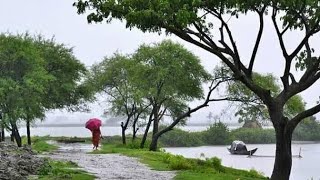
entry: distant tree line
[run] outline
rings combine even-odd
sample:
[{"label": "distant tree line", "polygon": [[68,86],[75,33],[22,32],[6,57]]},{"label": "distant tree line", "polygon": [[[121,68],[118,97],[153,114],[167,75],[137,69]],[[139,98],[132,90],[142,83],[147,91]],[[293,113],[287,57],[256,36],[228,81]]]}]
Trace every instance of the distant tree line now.
[{"label": "distant tree line", "polygon": [[[161,137],[159,141],[161,146],[170,147],[189,147],[211,145],[230,145],[233,140],[239,140],[243,141],[248,144],[263,144],[276,143],[275,134],[274,129],[250,128],[245,128],[243,127],[231,130],[223,123],[220,122],[213,124],[206,130],[199,132],[190,132],[182,130],[177,128],[165,134]],[[295,130],[293,134],[293,140],[298,141],[320,141],[320,134],[318,133],[320,130],[320,122],[316,121],[314,117],[312,117],[304,120]]]}]

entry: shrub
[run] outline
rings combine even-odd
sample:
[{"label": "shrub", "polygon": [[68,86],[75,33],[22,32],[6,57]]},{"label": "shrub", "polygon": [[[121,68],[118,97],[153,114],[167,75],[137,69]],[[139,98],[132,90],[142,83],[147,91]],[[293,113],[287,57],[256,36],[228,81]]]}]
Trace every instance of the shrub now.
[{"label": "shrub", "polygon": [[232,139],[237,139],[245,142],[246,143],[256,144],[259,143],[275,143],[275,133],[274,129],[265,129],[247,128],[239,128],[232,131],[231,130],[231,135]]},{"label": "shrub", "polygon": [[204,144],[201,137],[201,133],[195,132],[190,132],[184,131],[180,129],[175,129],[171,131],[164,134],[160,137],[159,141],[163,146],[178,147],[182,147],[199,146]]},{"label": "shrub", "polygon": [[180,155],[174,155],[170,156],[167,160],[169,163],[169,167],[174,170],[185,170],[192,169],[192,165],[187,159]]},{"label": "shrub", "polygon": [[219,172],[225,172],[225,170],[221,163],[221,159],[220,159],[216,157],[212,157],[214,158],[210,158],[205,161],[212,167]]},{"label": "shrub", "polygon": [[308,118],[304,120],[295,128],[292,139],[294,140],[307,141],[319,141],[320,139],[320,132],[319,134],[320,128],[320,124],[314,119]]},{"label": "shrub", "polygon": [[205,131],[203,133],[203,140],[206,144],[215,145],[220,145],[229,144],[231,140],[230,137],[229,131],[227,127],[224,123],[220,122],[212,125]]}]

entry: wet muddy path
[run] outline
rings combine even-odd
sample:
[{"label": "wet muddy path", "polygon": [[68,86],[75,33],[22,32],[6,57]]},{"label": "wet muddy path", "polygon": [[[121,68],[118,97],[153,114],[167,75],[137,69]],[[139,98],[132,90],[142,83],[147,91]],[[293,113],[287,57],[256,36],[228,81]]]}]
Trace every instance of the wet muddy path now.
[{"label": "wet muddy path", "polygon": [[151,169],[145,165],[139,162],[137,158],[128,157],[118,154],[88,154],[86,153],[92,151],[92,146],[89,144],[84,144],[78,143],[68,144],[56,143],[60,148],[56,152],[46,155],[47,156],[53,159],[71,161],[76,163],[84,170],[96,176],[98,178],[96,179],[105,180],[128,179],[133,180],[167,180],[171,179],[175,176],[174,172],[170,171],[155,171]]}]

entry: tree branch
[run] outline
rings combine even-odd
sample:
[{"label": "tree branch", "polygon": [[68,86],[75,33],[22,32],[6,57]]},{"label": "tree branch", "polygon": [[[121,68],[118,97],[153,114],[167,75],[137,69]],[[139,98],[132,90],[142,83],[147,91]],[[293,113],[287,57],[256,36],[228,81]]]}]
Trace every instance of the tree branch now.
[{"label": "tree branch", "polygon": [[289,130],[293,131],[294,129],[303,119],[313,115],[319,112],[320,112],[320,104],[317,105],[311,108],[300,113],[293,118],[288,122],[288,126]]},{"label": "tree branch", "polygon": [[283,33],[285,32],[284,30],[281,34],[279,28],[276,21],[276,18],[278,10],[274,7],[273,9],[272,18],[273,23],[277,34],[281,49],[282,49],[282,52],[285,59],[289,58],[288,57],[288,54],[285,47],[283,39]]},{"label": "tree branch", "polygon": [[259,16],[259,20],[260,24],[258,33],[254,47],[250,60],[248,71],[250,78],[252,74],[252,71],[254,63],[258,48],[259,47],[262,35],[264,26],[263,14],[266,8],[266,6],[264,6],[261,11],[259,11],[257,10]]}]

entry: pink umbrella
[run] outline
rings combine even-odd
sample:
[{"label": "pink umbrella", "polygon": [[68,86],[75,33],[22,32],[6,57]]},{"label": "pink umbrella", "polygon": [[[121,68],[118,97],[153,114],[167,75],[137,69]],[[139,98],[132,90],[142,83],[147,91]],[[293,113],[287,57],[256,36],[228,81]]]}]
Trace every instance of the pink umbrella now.
[{"label": "pink umbrella", "polygon": [[90,119],[86,122],[85,127],[88,129],[92,131],[98,129],[99,129],[102,124],[101,120],[96,118],[91,118],[93,119]]}]

